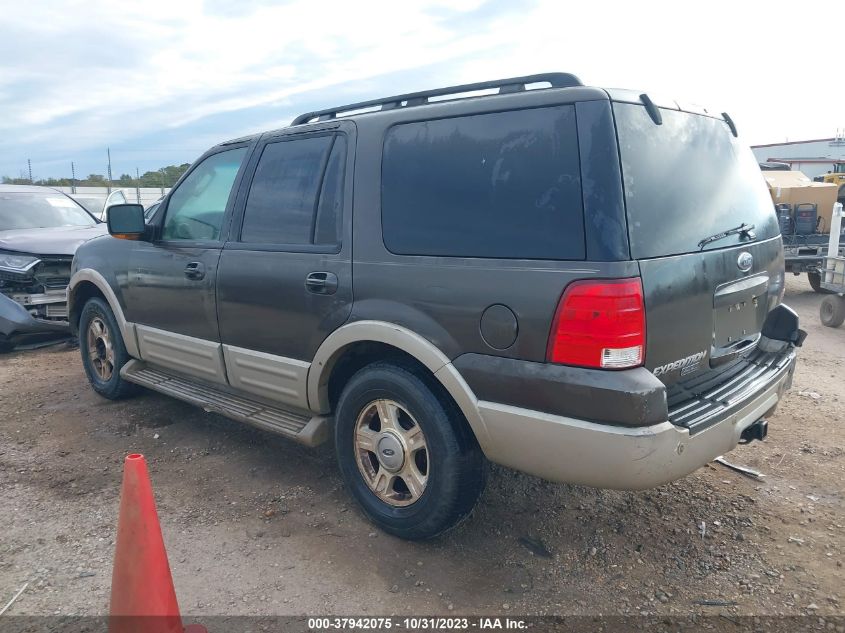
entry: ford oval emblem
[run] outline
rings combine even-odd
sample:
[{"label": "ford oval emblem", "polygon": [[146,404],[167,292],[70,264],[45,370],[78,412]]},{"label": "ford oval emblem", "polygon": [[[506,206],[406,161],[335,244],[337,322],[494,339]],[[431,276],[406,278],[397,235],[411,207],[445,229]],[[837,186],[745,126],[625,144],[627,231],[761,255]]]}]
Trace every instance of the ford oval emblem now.
[{"label": "ford oval emblem", "polygon": [[740,271],[745,272],[750,271],[753,265],[753,257],[750,252],[745,251],[740,253],[737,260],[737,265]]},{"label": "ford oval emblem", "polygon": [[389,457],[395,455],[395,451],[389,448],[385,448],[381,450],[384,455]]}]

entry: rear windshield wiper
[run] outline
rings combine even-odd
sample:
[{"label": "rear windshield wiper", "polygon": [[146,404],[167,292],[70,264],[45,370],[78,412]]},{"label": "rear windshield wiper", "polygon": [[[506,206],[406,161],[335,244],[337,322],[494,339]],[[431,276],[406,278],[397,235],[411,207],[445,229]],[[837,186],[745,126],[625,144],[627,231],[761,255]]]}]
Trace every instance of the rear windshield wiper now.
[{"label": "rear windshield wiper", "polygon": [[713,235],[705,238],[698,242],[699,249],[703,249],[708,244],[725,238],[732,235],[738,234],[742,237],[752,240],[756,238],[756,236],[752,229],[755,229],[755,225],[743,223],[741,225]]}]

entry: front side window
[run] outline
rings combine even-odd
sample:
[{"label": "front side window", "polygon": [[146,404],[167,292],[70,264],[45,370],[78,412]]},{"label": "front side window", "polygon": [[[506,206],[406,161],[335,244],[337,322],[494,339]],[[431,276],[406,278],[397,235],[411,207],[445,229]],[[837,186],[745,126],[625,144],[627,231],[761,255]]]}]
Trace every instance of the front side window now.
[{"label": "front side window", "polygon": [[574,106],[558,106],[401,124],[388,131],[384,146],[382,169],[382,218],[384,243],[392,253],[407,255],[576,260],[585,259],[584,221],[575,113]]},{"label": "front side window", "polygon": [[268,143],[262,152],[247,198],[241,235],[241,242],[260,244],[299,245],[335,245],[339,243],[339,226],[343,173],[343,160],[345,156],[345,142],[342,136],[321,136]]},{"label": "front side window", "polygon": [[238,171],[248,148],[242,147],[217,153],[208,157],[190,173],[170,195],[162,235],[163,240],[219,240],[226,208]]}]

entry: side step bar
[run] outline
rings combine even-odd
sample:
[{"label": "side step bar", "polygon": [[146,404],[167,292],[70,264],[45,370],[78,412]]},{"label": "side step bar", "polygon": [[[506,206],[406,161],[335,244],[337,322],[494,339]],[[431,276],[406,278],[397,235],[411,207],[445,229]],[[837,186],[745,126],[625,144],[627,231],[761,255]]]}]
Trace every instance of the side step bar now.
[{"label": "side step bar", "polygon": [[233,394],[221,387],[154,367],[133,358],[121,370],[121,376],[126,380],[195,405],[208,411],[282,435],[308,446],[316,446],[328,440],[330,429],[329,417],[292,412],[282,408]]}]

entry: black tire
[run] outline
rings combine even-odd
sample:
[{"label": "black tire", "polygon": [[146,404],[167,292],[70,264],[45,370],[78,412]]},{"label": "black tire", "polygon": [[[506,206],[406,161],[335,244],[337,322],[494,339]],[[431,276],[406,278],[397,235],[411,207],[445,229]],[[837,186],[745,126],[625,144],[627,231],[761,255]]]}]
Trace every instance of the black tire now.
[{"label": "black tire", "polygon": [[[138,391],[137,385],[125,381],[120,375],[120,370],[130,359],[115,318],[108,304],[102,299],[96,297],[88,300],[81,313],[79,324],[79,347],[85,372],[92,387],[98,394],[108,399],[117,400],[131,396]],[[100,337],[101,341],[106,340],[111,344],[111,370],[105,378],[90,353],[89,329],[94,322],[101,324],[106,338]],[[105,346],[103,358],[109,356]]]},{"label": "black tire", "polygon": [[[417,540],[432,538],[455,526],[470,514],[484,488],[485,462],[477,442],[464,417],[439,383],[423,370],[412,365],[377,362],[359,371],[349,380],[340,397],[335,416],[335,440],[338,463],[346,486],[369,518],[384,531],[404,539]],[[359,462],[359,449],[357,444],[359,416],[363,416],[378,402],[391,402],[410,417],[406,418],[409,424],[416,423],[422,432],[425,448],[424,463],[427,479],[420,495],[408,505],[399,507],[380,498],[366,481]],[[387,472],[372,452],[370,458],[377,472]],[[410,464],[417,454],[413,458],[405,457],[404,464]],[[401,487],[394,478],[392,486]]]},{"label": "black tire", "polygon": [[821,287],[821,274],[817,272],[808,272],[807,275],[809,283],[812,288],[816,293],[825,294],[829,294],[829,291]]},{"label": "black tire", "polygon": [[823,325],[834,328],[838,327],[845,322],[845,297],[831,294],[825,297],[822,301],[820,308],[820,318]]}]

